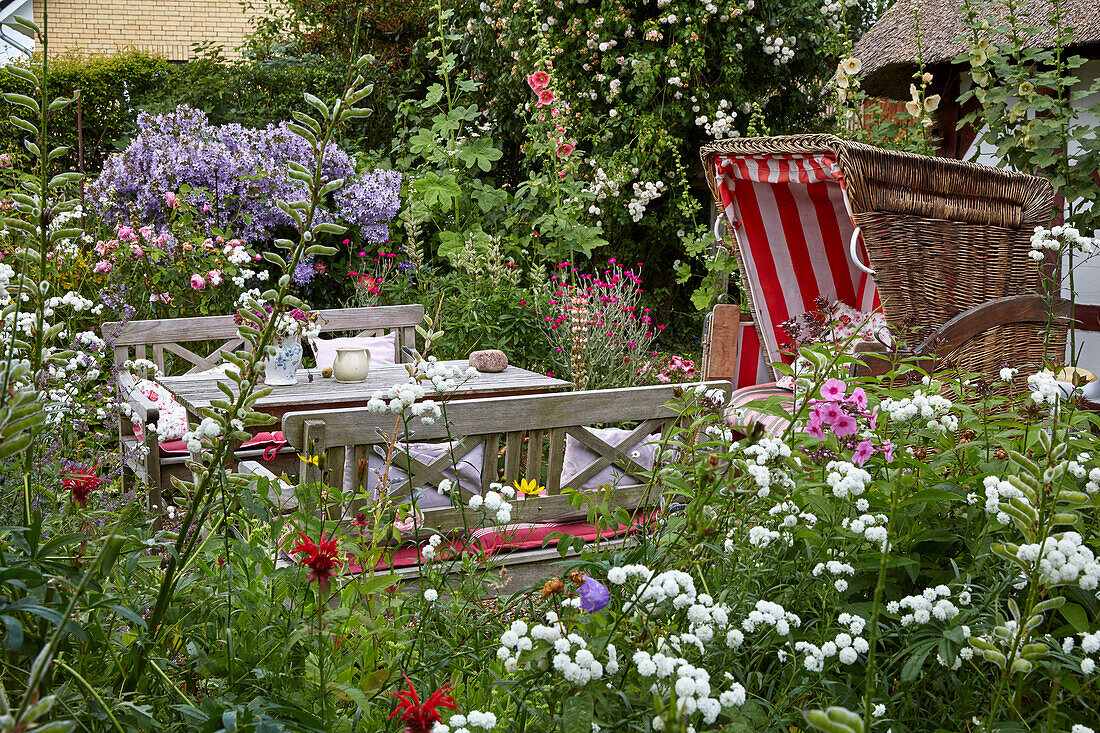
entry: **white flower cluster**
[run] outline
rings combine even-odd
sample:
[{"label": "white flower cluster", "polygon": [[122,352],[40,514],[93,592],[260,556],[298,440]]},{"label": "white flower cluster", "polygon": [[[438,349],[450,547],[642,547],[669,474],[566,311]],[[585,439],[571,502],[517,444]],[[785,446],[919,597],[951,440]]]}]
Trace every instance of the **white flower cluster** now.
[{"label": "white flower cluster", "polygon": [[215,440],[222,434],[222,427],[217,419],[210,417],[205,417],[193,431],[189,431],[184,434],[182,439],[186,444],[189,451],[193,453],[199,453],[202,449],[201,439],[206,438],[210,440]]},{"label": "white flower cluster", "polygon": [[[887,604],[888,613],[899,614],[903,611],[909,611],[901,616],[900,623],[904,626],[926,624],[933,620],[950,621],[960,613],[959,609],[950,599],[952,592],[948,586],[942,584],[932,588],[925,588],[920,595],[907,596],[898,601],[892,601]],[[967,605],[970,599],[969,592],[963,591],[959,597],[959,605]],[[968,628],[964,633],[964,637],[970,637]]]},{"label": "white flower cluster", "polygon": [[[1082,652],[1086,655],[1093,655],[1100,651],[1100,631],[1093,633],[1080,633],[1081,639],[1080,645]],[[1080,668],[1083,674],[1092,674],[1096,668],[1096,661],[1088,656],[1085,656],[1080,663]],[[1068,636],[1063,643],[1063,649],[1064,653],[1068,654],[1072,651],[1074,644],[1074,639]]]},{"label": "white flower cluster", "polygon": [[505,524],[511,521],[512,515],[512,506],[505,499],[502,494],[490,489],[484,496],[476,495],[470,497],[468,506],[475,511],[484,510],[495,514],[496,521],[500,524]]},{"label": "white flower cluster", "polygon": [[797,40],[794,36],[787,37],[775,36],[768,36],[765,40],[764,48],[763,49],[765,54],[775,56],[773,62],[776,67],[787,63],[793,59],[795,55],[793,47]]},{"label": "white flower cluster", "polygon": [[[801,619],[795,614],[787,611],[779,604],[763,600],[758,600],[755,605],[741,625],[745,632],[753,634],[760,626],[773,627],[778,634],[785,636],[789,634],[792,626],[796,628],[801,627]],[[736,648],[744,637],[727,635],[727,645]]]},{"label": "white flower cluster", "polygon": [[471,366],[464,369],[439,363],[436,357],[430,355],[427,359],[418,361],[413,368],[413,373],[415,377],[429,381],[441,395],[452,391],[465,382],[478,376],[477,369]]},{"label": "white flower cluster", "polygon": [[1088,474],[1088,480],[1085,485],[1085,490],[1089,495],[1094,495],[1100,491],[1100,467],[1093,467]]},{"label": "white flower cluster", "polygon": [[597,201],[602,201],[609,197],[616,198],[619,196],[620,192],[619,184],[615,179],[608,175],[602,167],[597,166],[594,160],[589,161],[595,168],[592,185],[588,188],[588,192],[594,195]]},{"label": "white flower cluster", "polygon": [[1001,509],[1001,503],[1014,498],[1029,504],[1028,498],[1022,491],[1007,480],[1002,480],[994,476],[987,476],[983,481],[986,499],[984,509],[987,514],[996,514],[997,521],[1006,525],[1011,524],[1011,517]]},{"label": "white flower cluster", "polygon": [[[429,561],[435,558],[438,552],[438,548],[442,542],[442,537],[437,534],[433,534],[429,539],[428,544],[422,549],[421,554],[424,560]],[[425,596],[430,601],[434,601],[438,596],[435,589],[429,589],[425,591]],[[428,593],[436,594],[434,598],[428,598]]]},{"label": "white flower cluster", "polygon": [[839,632],[834,639],[826,642],[819,647],[809,642],[799,641],[794,644],[794,651],[804,654],[803,665],[808,671],[817,672],[823,672],[825,659],[835,656],[842,664],[849,665],[857,661],[859,654],[866,654],[869,649],[869,644],[866,639],[860,636],[853,636],[847,632]]},{"label": "white flower cluster", "polygon": [[654,200],[662,195],[665,189],[665,184],[661,181],[647,182],[641,183],[637,182],[633,183],[634,198],[628,202],[627,207],[633,221],[639,223],[645,214],[647,206]]},{"label": "white flower cluster", "polygon": [[[855,570],[853,566],[847,563],[843,563],[837,560],[831,560],[824,563],[818,563],[811,572],[814,577],[820,577],[825,571],[834,576],[839,576],[843,575],[854,576]],[[843,577],[838,577],[833,581],[834,585],[838,591],[842,592],[847,589],[848,585],[847,581]]]},{"label": "white flower cluster", "polygon": [[919,390],[912,396],[898,400],[887,398],[881,402],[882,409],[886,411],[893,422],[907,422],[919,419],[924,420],[927,428],[941,433],[955,431],[958,427],[958,418],[950,413],[953,405],[949,400],[938,394],[925,394]]},{"label": "white flower cluster", "polygon": [[[54,309],[62,305],[67,306],[78,312],[86,310],[94,312],[92,301],[85,298],[78,293],[70,291],[59,297],[55,296],[46,300],[44,311],[44,315],[49,316],[54,315]],[[100,312],[103,306],[99,306]]]},{"label": "white flower cluster", "polygon": [[1040,581],[1046,587],[1077,582],[1083,590],[1096,590],[1100,582],[1100,563],[1096,559],[1092,550],[1084,544],[1082,536],[1076,532],[1071,531],[1049,536],[1042,545],[1036,544],[1019,545],[1015,556],[1023,562],[1033,565],[1038,562]]},{"label": "white flower cluster", "polygon": [[391,386],[388,390],[378,390],[372,396],[367,405],[368,410],[379,414],[389,412],[400,414],[426,396],[426,389],[416,382],[407,382]]},{"label": "white flower cluster", "polygon": [[464,713],[457,713],[451,716],[446,725],[440,722],[434,724],[431,733],[470,733],[470,729],[477,728],[488,731],[496,727],[497,719],[494,713],[486,711],[471,710]]},{"label": "white flower cluster", "polygon": [[626,612],[632,611],[638,605],[641,611],[650,611],[666,601],[671,601],[674,608],[679,609],[686,608],[696,602],[697,594],[693,578],[685,572],[678,570],[670,570],[654,575],[645,565],[629,565],[619,568],[612,568],[608,575],[609,581],[615,584],[622,584],[630,576],[642,579],[643,583],[626,601],[623,607]]},{"label": "white flower cluster", "polygon": [[244,247],[240,245],[236,245],[226,244],[223,250],[223,254],[231,264],[241,266],[250,262],[253,258]]},{"label": "white flower cluster", "polygon": [[[640,675],[668,681],[665,685],[654,685],[655,692],[660,692],[662,687],[673,688],[677,697],[677,712],[681,715],[692,715],[698,712],[707,725],[714,724],[722,708],[736,707],[745,703],[745,688],[738,683],[734,683],[716,699],[711,697],[712,690],[710,674],[704,667],[694,665],[682,657],[667,655],[660,651],[652,654],[639,650],[633,655],[632,660]],[[661,730],[663,721],[654,719],[654,730]]]},{"label": "white flower cluster", "polygon": [[606,665],[600,662],[589,648],[587,641],[576,633],[564,634],[556,613],[550,611],[546,616],[547,625],[535,624],[530,627],[526,621],[516,619],[501,637],[501,645],[496,655],[504,664],[506,671],[513,674],[520,666],[522,653],[533,650],[536,641],[546,642],[554,649],[554,655],[548,665],[566,680],[579,687],[586,685],[589,681],[602,678],[605,672],[615,674],[619,669],[616,649],[612,643],[607,645],[608,660]]},{"label": "white flower cluster", "polygon": [[1039,372],[1028,377],[1027,381],[1031,394],[1031,398],[1038,406],[1047,403],[1055,405],[1063,395],[1062,387],[1054,375],[1048,372]]},{"label": "white flower cluster", "polygon": [[1049,230],[1037,225],[1031,238],[1031,250],[1028,255],[1035,261],[1041,261],[1045,259],[1044,249],[1059,252],[1064,248],[1075,250],[1088,258],[1100,253],[1100,239],[1084,236],[1076,228],[1068,226],[1055,226]]},{"label": "white flower cluster", "polygon": [[888,517],[883,514],[874,515],[868,514],[863,514],[855,519],[844,518],[841,525],[853,533],[863,535],[867,540],[881,546],[885,547],[888,539],[888,533],[887,529]]},{"label": "white flower cluster", "polygon": [[800,519],[807,527],[811,528],[815,526],[817,522],[817,517],[812,513],[806,512],[802,512],[798,506],[789,500],[775,505],[769,511],[769,515],[776,517],[782,516],[779,522],[780,527],[786,529],[794,529],[798,525]]},{"label": "white flower cluster", "polygon": [[736,110],[728,110],[730,103],[724,99],[719,101],[719,107],[715,114],[713,120],[704,115],[698,116],[695,120],[696,125],[704,128],[707,134],[717,139],[738,137],[740,133],[733,127],[737,114]]},{"label": "white flower cluster", "polygon": [[872,481],[872,477],[867,471],[849,462],[843,461],[830,461],[826,468],[827,475],[826,480],[834,495],[839,498],[844,498],[848,496],[861,496]]},{"label": "white flower cluster", "polygon": [[0,262],[0,306],[5,306],[12,301],[8,290],[15,275],[14,269],[5,263]]}]

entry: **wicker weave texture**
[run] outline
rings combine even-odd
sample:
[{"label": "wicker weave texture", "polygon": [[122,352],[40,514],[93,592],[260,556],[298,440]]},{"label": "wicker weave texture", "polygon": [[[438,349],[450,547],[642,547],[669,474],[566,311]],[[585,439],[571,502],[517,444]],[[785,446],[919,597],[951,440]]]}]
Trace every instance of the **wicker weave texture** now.
[{"label": "wicker weave texture", "polygon": [[[838,162],[855,224],[859,226],[888,322],[896,326],[912,325],[914,344],[961,312],[995,298],[1034,292],[1039,284],[1039,273],[1028,255],[1033,227],[1049,223],[1053,210],[1054,195],[1051,185],[1041,178],[964,162],[885,150],[827,135],[807,135],[723,140],[701,148],[704,169],[716,201],[720,202],[715,175],[715,157],[733,156],[794,155],[833,155]],[[1064,327],[1047,336],[1035,325],[997,326],[959,348],[951,358],[961,369],[994,376],[1004,364],[1039,364],[1045,359],[1059,359],[1065,343]]]}]

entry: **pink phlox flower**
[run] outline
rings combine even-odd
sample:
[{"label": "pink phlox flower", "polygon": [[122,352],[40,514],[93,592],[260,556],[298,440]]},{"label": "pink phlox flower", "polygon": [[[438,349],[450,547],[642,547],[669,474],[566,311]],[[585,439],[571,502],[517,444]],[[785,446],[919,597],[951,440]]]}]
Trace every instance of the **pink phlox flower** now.
[{"label": "pink phlox flower", "polygon": [[875,451],[874,447],[871,441],[865,439],[858,444],[852,458],[853,463],[862,467],[870,457],[872,457]]},{"label": "pink phlox flower", "polygon": [[838,437],[842,437],[855,434],[857,431],[857,422],[853,417],[842,412],[841,414],[832,425],[833,433]]},{"label": "pink phlox flower", "polygon": [[853,390],[852,394],[848,396],[847,401],[852,404],[853,404],[860,410],[864,410],[867,408],[868,402],[866,394],[863,388],[858,387]]},{"label": "pink phlox flower", "polygon": [[890,441],[888,440],[877,446],[878,450],[882,452],[885,460],[887,463],[891,463],[894,459],[894,455],[895,445]]},{"label": "pink phlox flower", "polygon": [[846,384],[841,380],[833,378],[825,381],[820,390],[822,397],[827,400],[836,400],[843,399],[846,391]]},{"label": "pink phlox flower", "polygon": [[836,403],[819,403],[813,407],[823,424],[834,425],[844,413]]}]

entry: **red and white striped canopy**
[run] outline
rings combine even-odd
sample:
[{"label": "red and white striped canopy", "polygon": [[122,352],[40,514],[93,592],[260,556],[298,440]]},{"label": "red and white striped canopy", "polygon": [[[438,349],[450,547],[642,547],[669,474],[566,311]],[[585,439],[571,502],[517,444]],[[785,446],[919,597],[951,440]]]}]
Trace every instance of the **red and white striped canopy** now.
[{"label": "red and white striped canopy", "polygon": [[[834,157],[827,155],[775,155],[754,157],[727,156],[715,158],[716,181],[727,220],[739,248],[745,272],[741,273],[755,311],[757,328],[767,362],[781,362],[780,344],[790,340],[779,326],[797,315],[816,309],[814,301],[823,295],[868,313],[879,304],[873,279],[857,267],[848,252],[854,228],[845,197],[842,175]],[[761,371],[748,366],[753,356],[745,353],[739,357],[739,376]],[[736,387],[748,385],[739,378]]]}]

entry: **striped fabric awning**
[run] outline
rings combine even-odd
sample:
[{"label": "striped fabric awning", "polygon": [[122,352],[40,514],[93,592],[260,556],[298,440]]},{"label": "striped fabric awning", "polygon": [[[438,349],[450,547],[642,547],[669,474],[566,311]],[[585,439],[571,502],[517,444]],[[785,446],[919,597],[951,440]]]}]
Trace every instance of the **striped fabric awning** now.
[{"label": "striped fabric awning", "polygon": [[827,155],[775,155],[754,157],[728,156],[715,158],[717,186],[729,226],[734,234],[745,270],[742,274],[754,312],[757,330],[768,362],[782,361],[779,346],[789,340],[780,327],[786,320],[815,309],[815,300],[823,295],[868,313],[879,304],[873,278],[858,268],[847,251],[854,229],[846,200],[841,173],[834,157]]}]

